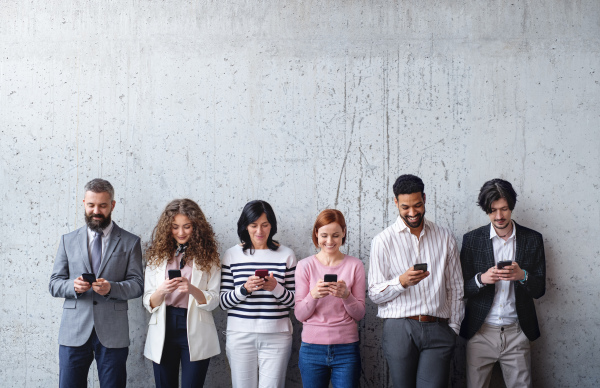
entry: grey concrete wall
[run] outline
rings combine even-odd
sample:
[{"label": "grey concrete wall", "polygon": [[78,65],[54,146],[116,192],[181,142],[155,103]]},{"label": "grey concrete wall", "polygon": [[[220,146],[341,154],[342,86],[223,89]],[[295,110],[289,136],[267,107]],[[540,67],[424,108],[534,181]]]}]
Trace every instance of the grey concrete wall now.
[{"label": "grey concrete wall", "polygon": [[[114,220],[146,241],[164,205],[175,197],[190,197],[201,205],[216,230],[222,251],[236,243],[235,222],[247,200],[262,198],[273,204],[281,226],[277,238],[303,258],[315,252],[310,239],[310,228],[318,211],[333,206],[345,212],[349,227],[348,252],[368,263],[371,238],[396,218],[390,186],[400,173],[418,173],[426,183],[428,218],[451,229],[459,240],[465,232],[489,221],[474,203],[482,182],[498,176],[512,181],[520,195],[513,219],[544,234],[547,264],[547,294],[536,303],[543,337],[533,343],[533,376],[536,387],[593,387],[599,385],[598,352],[600,309],[598,284],[600,149],[600,4],[597,0],[495,1],[352,1],[150,1],[0,0],[0,345],[0,384],[4,387],[56,386],[58,373],[58,332],[62,300],[51,298],[46,288],[60,236],[83,225],[82,186],[94,176],[109,179],[117,190]],[[361,387],[389,387],[390,383],[380,347],[382,325],[369,301],[366,318],[359,323],[364,367]],[[139,299],[130,302],[132,351],[128,362],[130,387],[152,387],[151,363],[141,356],[148,318]],[[230,387],[224,353],[211,362],[207,387]],[[297,363],[297,337],[286,383],[290,387],[301,387]],[[458,347],[453,376],[454,387],[463,385],[464,348]],[[216,311],[219,332],[225,329],[225,313]],[[98,387],[94,371],[89,382]]]}]

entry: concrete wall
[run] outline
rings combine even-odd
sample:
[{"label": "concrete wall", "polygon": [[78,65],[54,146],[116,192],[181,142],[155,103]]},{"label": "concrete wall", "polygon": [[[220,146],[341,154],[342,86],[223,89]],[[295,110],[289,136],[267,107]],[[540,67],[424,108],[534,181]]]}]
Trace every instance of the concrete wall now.
[{"label": "concrete wall", "polygon": [[[0,0],[0,296],[0,379],[4,387],[56,386],[58,374],[58,332],[62,301],[50,297],[46,288],[60,236],[83,225],[82,186],[94,176],[109,179],[117,190],[114,220],[146,241],[162,209],[174,197],[189,197],[199,202],[216,230],[222,251],[236,243],[235,224],[245,202],[258,198],[271,202],[281,223],[277,238],[303,258],[315,252],[309,236],[314,217],[324,208],[335,207],[345,212],[349,227],[348,252],[368,263],[371,238],[396,218],[390,186],[400,173],[417,173],[426,183],[428,218],[451,229],[459,240],[464,232],[489,221],[474,203],[482,182],[498,176],[512,181],[520,195],[513,219],[544,234],[547,264],[547,293],[537,304],[543,337],[533,343],[533,378],[536,387],[593,387],[599,385],[598,352],[600,311],[597,260],[599,252],[600,114],[600,4],[597,0],[492,1],[443,0],[375,1],[150,1]],[[380,345],[382,326],[370,301],[365,319],[359,323],[364,367],[361,387],[391,387]],[[130,387],[152,387],[151,363],[141,356],[148,318],[139,299],[130,302],[131,339],[129,373]],[[230,387],[227,362],[224,353],[211,362],[207,387]],[[300,387],[296,339],[286,386]],[[454,386],[463,385],[464,349],[460,344],[455,361]],[[225,313],[216,311],[219,332],[225,329]],[[89,379],[98,387],[94,370]]]}]

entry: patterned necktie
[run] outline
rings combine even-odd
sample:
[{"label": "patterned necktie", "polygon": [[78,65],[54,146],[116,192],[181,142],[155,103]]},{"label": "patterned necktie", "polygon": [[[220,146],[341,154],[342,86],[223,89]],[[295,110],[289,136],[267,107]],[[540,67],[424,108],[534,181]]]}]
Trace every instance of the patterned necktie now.
[{"label": "patterned necktie", "polygon": [[96,236],[92,244],[92,268],[94,274],[98,275],[98,271],[101,263],[102,255],[102,242],[103,232],[96,232]]}]

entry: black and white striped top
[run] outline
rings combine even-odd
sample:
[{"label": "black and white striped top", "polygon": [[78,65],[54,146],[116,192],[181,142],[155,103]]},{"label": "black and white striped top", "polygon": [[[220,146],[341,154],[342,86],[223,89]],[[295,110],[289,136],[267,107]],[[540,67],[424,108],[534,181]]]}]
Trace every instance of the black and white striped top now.
[{"label": "black and white striped top", "polygon": [[[291,330],[291,323],[289,319],[289,311],[294,305],[296,257],[290,248],[281,245],[275,252],[269,249],[255,250],[253,255],[248,249],[244,254],[241,246],[237,245],[226,251],[222,259],[220,302],[221,308],[228,311],[227,330],[242,332],[265,333],[287,332]],[[273,291],[259,290],[247,296],[242,295],[240,288],[257,269],[265,269],[272,273],[279,283]]]}]

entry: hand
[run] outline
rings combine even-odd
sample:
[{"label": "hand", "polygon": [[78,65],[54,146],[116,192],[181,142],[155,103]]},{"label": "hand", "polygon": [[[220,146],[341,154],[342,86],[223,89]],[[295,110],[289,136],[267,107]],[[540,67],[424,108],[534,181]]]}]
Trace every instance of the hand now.
[{"label": "hand", "polygon": [[496,272],[501,280],[510,281],[519,281],[524,279],[525,275],[524,271],[522,270],[517,262],[513,262],[511,265],[507,266],[502,269],[496,270]]},{"label": "hand", "polygon": [[96,282],[92,283],[92,287],[95,292],[103,296],[109,293],[111,289],[111,285],[110,282],[102,278],[98,278],[97,280],[96,278]]},{"label": "hand", "polygon": [[178,286],[177,290],[181,293],[186,294],[194,294],[197,289],[198,291],[197,287],[193,286],[190,282],[186,277],[181,277]]},{"label": "hand", "polygon": [[332,296],[344,299],[347,299],[350,293],[344,280],[338,280],[337,282],[333,282],[329,283],[329,287],[330,293]]},{"label": "hand", "polygon": [[75,279],[74,280],[74,286],[75,292],[80,294],[85,292],[91,288],[92,287],[87,281],[83,280],[82,276],[79,277]]},{"label": "hand", "polygon": [[481,275],[481,279],[482,283],[487,284],[494,284],[500,280],[501,280],[497,272],[498,271],[495,265],[494,267],[489,268],[486,272]]},{"label": "hand", "polygon": [[324,297],[330,294],[329,285],[332,283],[328,282],[326,283],[322,280],[318,280],[317,284],[315,286],[311,291],[310,293],[314,300],[315,299],[319,299]]},{"label": "hand", "polygon": [[405,288],[416,285],[421,281],[430,275],[430,271],[425,271],[419,270],[415,272],[414,267],[409,268],[404,274],[400,275],[399,279],[402,286]]},{"label": "hand", "polygon": [[256,276],[250,276],[245,284],[243,285],[249,293],[256,291],[257,291],[263,288],[265,282],[266,281],[261,278]]},{"label": "hand", "polygon": [[273,291],[277,285],[278,283],[276,279],[275,279],[273,274],[271,271],[270,276],[266,277],[265,278],[265,282],[263,286],[263,289],[267,291]]},{"label": "hand", "polygon": [[163,298],[167,295],[172,293],[173,292],[177,289],[182,278],[178,276],[178,278],[171,279],[167,279],[157,287],[157,291]]}]

